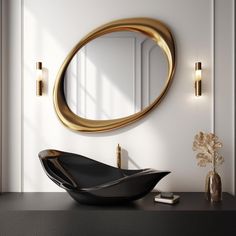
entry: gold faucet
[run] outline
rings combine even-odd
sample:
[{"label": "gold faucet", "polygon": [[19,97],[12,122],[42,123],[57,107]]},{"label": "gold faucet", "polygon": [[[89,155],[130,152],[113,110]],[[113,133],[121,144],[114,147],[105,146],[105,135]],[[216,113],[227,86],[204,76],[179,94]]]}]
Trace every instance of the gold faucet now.
[{"label": "gold faucet", "polygon": [[117,163],[117,167],[120,168],[121,168],[121,147],[118,143],[116,150]]}]

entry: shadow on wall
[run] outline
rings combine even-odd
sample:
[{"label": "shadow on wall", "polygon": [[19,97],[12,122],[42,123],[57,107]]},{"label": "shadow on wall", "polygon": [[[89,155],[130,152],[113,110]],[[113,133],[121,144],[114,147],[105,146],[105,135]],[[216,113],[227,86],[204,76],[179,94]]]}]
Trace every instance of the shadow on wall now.
[{"label": "shadow on wall", "polygon": [[129,169],[129,163],[133,165],[135,168],[136,169],[141,169],[141,167],[130,157],[128,152],[127,150],[122,148],[121,153],[121,168],[125,169]]}]

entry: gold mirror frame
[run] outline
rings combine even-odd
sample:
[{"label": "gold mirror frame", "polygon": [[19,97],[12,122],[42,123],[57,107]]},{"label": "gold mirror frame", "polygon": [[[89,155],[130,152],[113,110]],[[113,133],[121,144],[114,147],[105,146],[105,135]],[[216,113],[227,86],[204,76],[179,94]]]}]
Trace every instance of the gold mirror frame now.
[{"label": "gold mirror frame", "polygon": [[[55,110],[59,118],[64,125],[73,130],[85,132],[101,132],[116,129],[127,125],[140,119],[160,103],[169,88],[174,75],[175,65],[175,47],[173,38],[168,28],[161,22],[157,20],[149,18],[131,18],[129,19],[123,19],[114,21],[104,25],[96,29],[83,38],[70,52],[63,63],[59,71],[55,82],[53,94],[54,104]],[[118,31],[130,31],[139,32],[148,36],[154,40],[162,49],[167,57],[168,61],[168,75],[167,80],[161,93],[149,106],[139,112],[126,117],[109,120],[92,120],[83,118],[72,112],[68,106],[64,93],[64,76],[67,68],[74,55],[85,45],[92,40],[103,35]]]}]

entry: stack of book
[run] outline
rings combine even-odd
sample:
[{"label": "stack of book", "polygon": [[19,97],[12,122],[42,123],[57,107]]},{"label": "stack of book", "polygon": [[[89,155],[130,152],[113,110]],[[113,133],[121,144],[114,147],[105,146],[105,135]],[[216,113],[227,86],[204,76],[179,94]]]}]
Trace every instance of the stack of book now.
[{"label": "stack of book", "polygon": [[173,193],[169,192],[161,192],[161,193],[155,196],[154,201],[157,202],[169,204],[174,204],[178,202],[180,198],[180,196],[178,195],[174,195]]}]

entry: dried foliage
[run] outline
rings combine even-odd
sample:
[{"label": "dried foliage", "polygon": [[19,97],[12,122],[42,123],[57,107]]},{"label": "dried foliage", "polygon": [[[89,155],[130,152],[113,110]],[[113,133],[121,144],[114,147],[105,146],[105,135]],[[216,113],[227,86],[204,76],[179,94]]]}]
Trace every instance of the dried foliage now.
[{"label": "dried foliage", "polygon": [[198,163],[199,167],[205,167],[207,163],[211,163],[213,166],[213,170],[224,162],[224,158],[218,153],[218,150],[223,146],[216,135],[212,133],[209,133],[199,132],[199,134],[195,135],[193,145],[193,150],[198,152],[196,156]]}]

